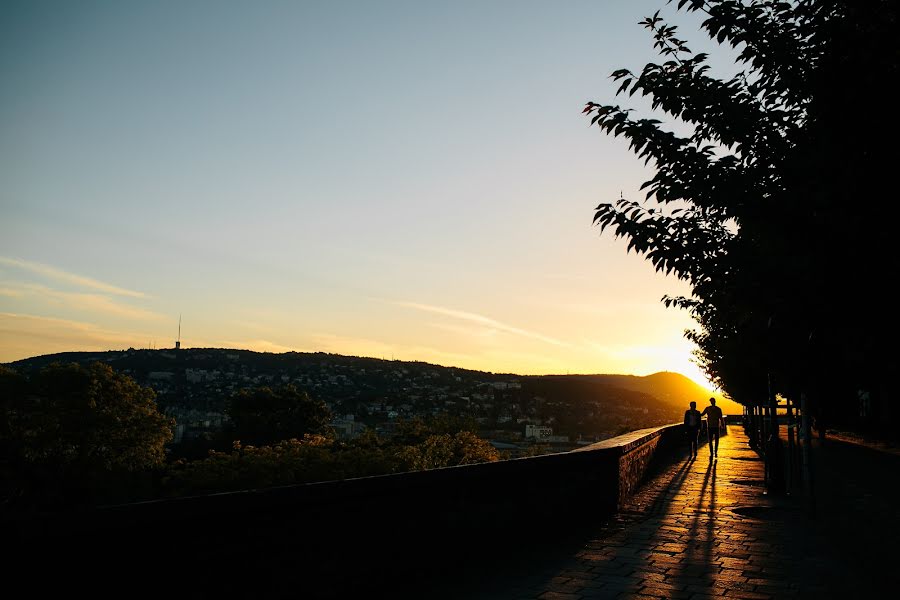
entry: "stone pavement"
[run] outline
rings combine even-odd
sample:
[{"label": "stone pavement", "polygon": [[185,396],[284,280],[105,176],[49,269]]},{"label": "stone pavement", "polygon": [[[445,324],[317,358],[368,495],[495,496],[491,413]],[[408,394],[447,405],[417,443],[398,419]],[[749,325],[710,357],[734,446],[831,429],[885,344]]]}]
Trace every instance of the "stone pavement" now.
[{"label": "stone pavement", "polygon": [[594,598],[660,598],[687,599],[720,598],[757,599],[809,597],[824,598],[870,598],[897,597],[900,567],[896,563],[900,524],[896,502],[899,458],[862,453],[852,446],[833,441],[815,449],[816,512],[806,496],[768,496],[763,483],[764,465],[739,426],[729,426],[730,435],[722,437],[717,460],[710,461],[708,446],[701,448],[699,458],[672,463],[643,486],[620,513],[606,523],[585,523],[586,535],[564,555],[551,549],[538,559],[498,566],[494,576],[485,580],[477,578],[417,596],[423,598],[576,600]]}]

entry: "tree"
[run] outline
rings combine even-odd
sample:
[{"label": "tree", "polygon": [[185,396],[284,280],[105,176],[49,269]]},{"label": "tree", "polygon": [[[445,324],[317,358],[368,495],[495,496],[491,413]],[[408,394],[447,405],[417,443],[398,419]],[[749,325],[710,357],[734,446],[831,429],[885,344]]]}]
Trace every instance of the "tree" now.
[{"label": "tree", "polygon": [[107,364],[95,363],[86,367],[74,364],[52,364],[27,379],[6,369],[0,376],[2,390],[3,444],[7,453],[10,488],[7,493],[27,502],[62,503],[91,501],[119,493],[123,475],[147,472],[161,467],[165,460],[165,444],[171,440],[174,421],[158,412],[154,390],[139,385],[128,376],[116,373]]},{"label": "tree", "polygon": [[397,421],[396,428],[391,441],[396,444],[409,445],[420,444],[433,435],[447,434],[452,435],[462,432],[476,433],[478,429],[478,422],[472,416],[455,416],[444,413],[437,415],[430,415],[425,418],[415,417],[408,420],[401,419]]},{"label": "tree", "polygon": [[302,438],[307,434],[320,434],[329,432],[328,425],[332,418],[331,413],[323,401],[313,399],[304,391],[299,390],[294,386],[289,384],[275,388],[267,387],[240,390],[230,400],[228,407],[228,414],[232,422],[231,433],[234,439],[239,440],[245,445],[263,445],[293,438]]},{"label": "tree", "polygon": [[[710,76],[707,55],[694,52],[657,13],[643,21],[664,61],[649,64],[636,73],[624,68],[611,74],[619,83],[618,94],[640,94],[651,99],[652,107],[684,125],[691,132],[682,136],[666,130],[658,119],[634,118],[626,108],[589,102],[583,111],[605,132],[628,139],[635,154],[656,166],[655,175],[640,188],[648,190],[644,201],[620,200],[598,206],[594,223],[628,239],[628,248],[646,256],[657,270],[673,274],[691,284],[692,297],[663,298],[666,304],[689,310],[700,327],[686,334],[697,345],[696,356],[710,378],[735,400],[754,405],[778,391],[790,396],[823,380],[833,389],[883,387],[890,367],[889,335],[885,331],[892,306],[891,283],[883,272],[884,260],[895,257],[896,203],[884,204],[877,200],[893,191],[889,177],[898,155],[890,145],[900,139],[897,122],[864,104],[884,96],[886,83],[900,75],[900,59],[895,38],[899,10],[896,2],[853,3],[839,0],[785,2],[776,0],[679,0],[677,9],[706,14],[702,27],[709,37],[736,50],[741,71],[726,81]],[[829,399],[823,392],[818,398],[823,406]]]},{"label": "tree", "polygon": [[395,469],[399,471],[411,471],[432,469],[436,468],[498,461],[500,456],[496,449],[487,441],[478,437],[470,431],[461,431],[454,434],[445,433],[432,435],[415,445],[401,445],[396,448],[395,455],[396,464]]},{"label": "tree", "polygon": [[180,460],[173,462],[163,483],[170,494],[180,495],[257,488],[388,474],[497,461],[501,457],[489,442],[468,431],[452,433],[424,433],[426,425],[419,419],[407,423],[407,436],[397,436],[389,439],[381,438],[370,430],[351,442],[338,442],[325,436],[306,434],[302,439],[292,438],[269,445],[253,446],[235,442],[230,452],[211,451],[206,458],[192,461]]},{"label": "tree", "polygon": [[337,463],[339,456],[333,452],[331,439],[318,435],[306,435],[301,439],[293,438],[270,445],[256,446],[245,446],[236,441],[230,452],[211,451],[206,458],[192,461],[178,460],[171,464],[164,482],[167,491],[174,495],[192,494],[263,488],[275,486],[340,479],[342,474]]}]

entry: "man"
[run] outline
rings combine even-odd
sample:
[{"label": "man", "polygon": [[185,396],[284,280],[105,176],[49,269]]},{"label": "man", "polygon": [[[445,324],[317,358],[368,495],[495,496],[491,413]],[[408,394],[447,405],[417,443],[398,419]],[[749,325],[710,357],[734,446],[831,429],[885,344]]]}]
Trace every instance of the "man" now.
[{"label": "man", "polygon": [[[720,426],[724,427],[723,413],[721,408],[717,407],[715,398],[709,398],[710,406],[706,407],[700,416],[707,415],[707,426],[708,438],[710,449],[710,460],[712,461],[713,457],[717,457],[717,453],[719,442]],[[715,447],[713,442],[715,439]]]},{"label": "man", "polygon": [[690,445],[690,458],[693,459],[697,457],[699,433],[701,421],[701,413],[696,408],[696,402],[692,401],[689,408],[684,415],[684,423]]}]

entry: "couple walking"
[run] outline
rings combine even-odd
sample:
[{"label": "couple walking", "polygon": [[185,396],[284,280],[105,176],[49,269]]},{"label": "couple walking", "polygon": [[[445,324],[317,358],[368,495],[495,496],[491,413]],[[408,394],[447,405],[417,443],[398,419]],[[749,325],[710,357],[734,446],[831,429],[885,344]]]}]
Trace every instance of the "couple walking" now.
[{"label": "couple walking", "polygon": [[707,415],[707,432],[710,449],[710,461],[717,456],[719,442],[720,428],[724,428],[724,421],[722,409],[717,406],[715,398],[709,398],[710,405],[701,412],[696,409],[696,402],[690,402],[690,408],[685,412],[684,421],[690,444],[690,458],[697,458],[698,441],[702,416]]}]

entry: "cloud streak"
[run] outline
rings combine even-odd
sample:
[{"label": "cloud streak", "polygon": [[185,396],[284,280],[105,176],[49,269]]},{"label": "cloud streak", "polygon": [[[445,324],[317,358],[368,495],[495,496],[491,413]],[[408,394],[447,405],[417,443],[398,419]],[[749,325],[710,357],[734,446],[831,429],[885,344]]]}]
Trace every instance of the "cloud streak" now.
[{"label": "cloud streak", "polygon": [[28,297],[42,299],[57,305],[63,305],[83,311],[108,315],[113,315],[129,319],[159,321],[167,318],[160,314],[149,310],[122,304],[113,299],[103,295],[77,292],[67,292],[56,290],[40,284],[22,283],[11,283],[7,282],[6,287],[0,287],[0,296],[4,296],[21,298]]},{"label": "cloud streak", "polygon": [[390,357],[400,360],[416,360],[440,364],[461,366],[465,364],[471,364],[473,359],[471,355],[443,351],[429,346],[400,344],[392,344],[373,339],[357,337],[351,337],[327,333],[317,333],[312,335],[314,347],[320,351],[335,352],[335,353],[386,359]]},{"label": "cloud streak", "polygon": [[136,291],[123,288],[91,278],[64,271],[48,265],[24,260],[0,256],[0,265],[16,268],[61,282],[72,284],[77,286],[115,295],[137,298],[145,298],[146,294]]},{"label": "cloud streak", "polygon": [[570,346],[571,344],[542,334],[510,325],[485,316],[455,309],[419,303],[401,301],[393,304],[404,307],[449,317],[459,320],[477,324],[488,328],[506,333],[540,341],[549,344],[557,346]]},{"label": "cloud streak", "polygon": [[56,318],[4,312],[0,312],[0,358],[0,362],[7,362],[49,353],[75,351],[103,351],[116,348],[143,347],[151,336],[146,333],[107,330],[90,323]]}]

